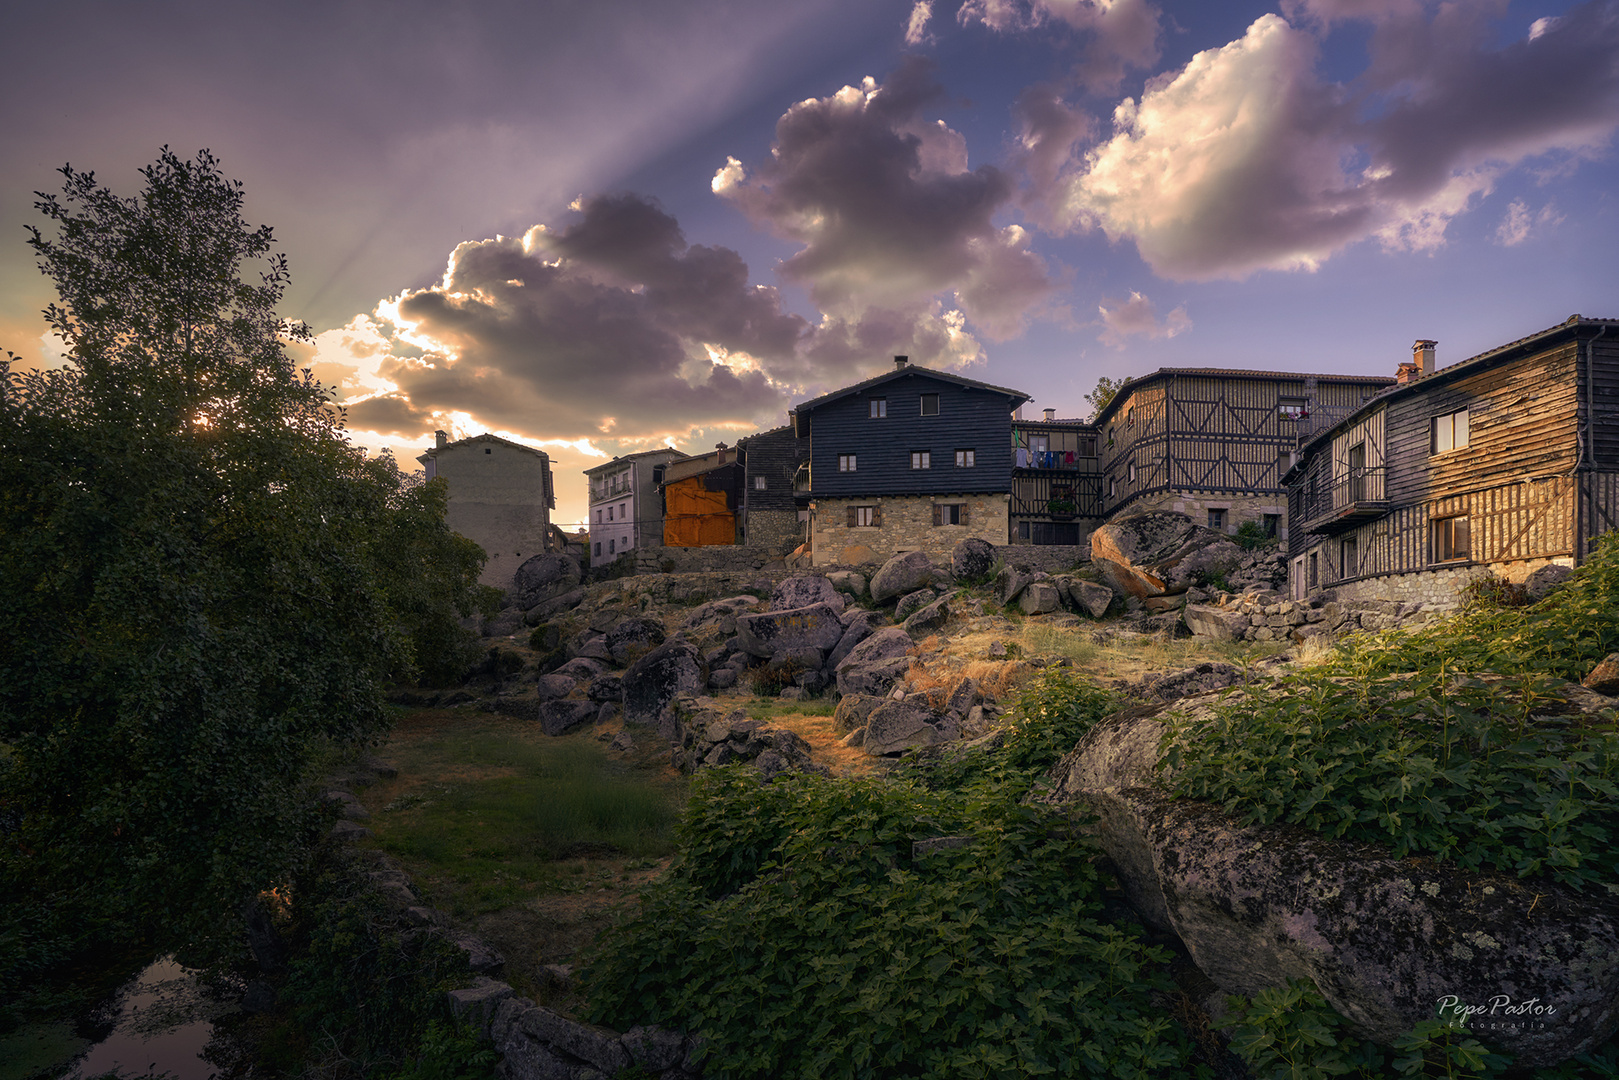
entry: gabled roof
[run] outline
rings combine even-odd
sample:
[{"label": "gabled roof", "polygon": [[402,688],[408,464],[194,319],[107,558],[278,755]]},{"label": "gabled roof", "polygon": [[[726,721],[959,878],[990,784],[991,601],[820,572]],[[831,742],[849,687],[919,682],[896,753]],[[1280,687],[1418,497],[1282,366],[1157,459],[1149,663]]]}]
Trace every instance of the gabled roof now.
[{"label": "gabled roof", "polygon": [[645,458],[661,455],[674,455],[670,460],[683,460],[690,456],[673,448],[666,447],[658,449],[616,456],[610,460],[583,470],[584,475],[590,476],[597,472]]},{"label": "gabled roof", "polygon": [[667,486],[680,480],[704,474],[723,468],[739,466],[738,454],[734,448],[727,448],[724,462],[719,460],[720,451],[716,450],[704,455],[687,458],[670,464],[666,470],[663,485]]},{"label": "gabled roof", "polygon": [[1484,370],[1497,363],[1534,352],[1563,337],[1578,338],[1580,329],[1587,327],[1601,327],[1598,336],[1619,330],[1619,319],[1588,318],[1575,314],[1561,323],[1408,381],[1390,385],[1334,424],[1314,434],[1298,448],[1297,460],[1283,480],[1303,466],[1316,445],[1336,432],[1356,422],[1370,410],[1394,401],[1444,385],[1457,378]]},{"label": "gabled roof", "polygon": [[790,410],[796,422],[798,414],[811,411],[841,399],[898,379],[914,375],[920,375],[955,384],[968,389],[984,390],[1005,395],[1011,400],[1008,409],[1033,399],[1021,391],[982,382],[950,373],[907,364],[874,377],[801,403]]},{"label": "gabled roof", "polygon": [[1219,377],[1279,381],[1295,381],[1314,380],[1318,383],[1323,382],[1374,385],[1393,385],[1393,377],[1268,371],[1256,370],[1202,367],[1164,367],[1146,375],[1126,380],[1118,389],[1106,407],[1099,411],[1092,422],[1100,427],[1121,405],[1127,393],[1150,381],[1177,376]]},{"label": "gabled roof", "polygon": [[549,460],[549,455],[542,450],[489,433],[483,433],[446,443],[443,447],[436,446],[428,448],[417,460],[424,461],[450,449],[466,447],[485,442],[493,442],[516,449],[523,450]]}]

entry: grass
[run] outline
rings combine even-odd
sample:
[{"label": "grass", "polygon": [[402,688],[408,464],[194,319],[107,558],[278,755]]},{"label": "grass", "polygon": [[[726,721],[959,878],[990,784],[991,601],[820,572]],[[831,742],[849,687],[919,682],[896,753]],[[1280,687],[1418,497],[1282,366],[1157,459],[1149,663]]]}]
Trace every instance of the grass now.
[{"label": "grass", "polygon": [[1026,622],[1021,630],[1021,642],[1027,654],[1065,657],[1095,677],[1137,678],[1150,672],[1171,671],[1213,661],[1241,664],[1287,652],[1292,646],[1287,642],[1217,642],[1194,638],[1169,639],[1153,636],[1136,638],[1116,637],[1098,642],[1087,627],[1071,629]]}]

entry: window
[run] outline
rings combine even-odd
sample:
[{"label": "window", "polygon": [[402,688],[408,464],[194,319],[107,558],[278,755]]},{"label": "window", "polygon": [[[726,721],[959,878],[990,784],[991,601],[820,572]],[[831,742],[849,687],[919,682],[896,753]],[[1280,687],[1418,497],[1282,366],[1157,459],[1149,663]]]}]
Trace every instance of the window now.
[{"label": "window", "polygon": [[603,520],[603,511],[601,508],[597,508],[596,513],[596,521],[599,525]]},{"label": "window", "polygon": [[1134,408],[1133,405],[1126,411],[1126,422],[1127,428],[1133,427],[1134,417]]},{"label": "window", "polygon": [[1351,537],[1343,540],[1340,547],[1340,579],[1358,576],[1359,572],[1358,539]]},{"label": "window", "polygon": [[483,452],[487,455],[492,455],[492,448],[485,448]]},{"label": "window", "polygon": [[1226,521],[1226,509],[1209,509],[1207,512],[1207,524],[1210,529],[1224,532]]},{"label": "window", "polygon": [[599,557],[602,553],[602,546],[600,542],[596,542],[594,545],[594,549],[593,554]]},{"label": "window", "polygon": [[1128,481],[1134,483],[1136,479],[1136,467],[1134,463],[1130,463],[1128,466]]},{"label": "window", "polygon": [[870,418],[886,418],[887,414],[887,403],[886,398],[880,397],[870,398],[868,402]]},{"label": "window", "polygon": [[1076,457],[1097,457],[1097,439],[1093,436],[1082,436],[1077,439]]},{"label": "window", "polygon": [[1278,416],[1284,420],[1296,420],[1308,418],[1308,399],[1300,397],[1280,397],[1278,403]]},{"label": "window", "polygon": [[970,468],[975,467],[975,450],[971,449],[958,449],[955,453],[955,465],[959,468]]},{"label": "window", "polygon": [[1280,486],[1282,479],[1292,466],[1292,452],[1284,450],[1277,453],[1276,463],[1277,477],[1277,484]]},{"label": "window", "polygon": [[766,490],[767,485],[765,476],[759,475],[754,478],[754,483],[753,485],[755,490]]},{"label": "window", "polygon": [[938,416],[940,411],[939,395],[935,393],[922,393],[920,397],[920,415],[925,416]]},{"label": "window", "polygon": [[1032,454],[1042,455],[1049,452],[1049,437],[1044,435],[1031,435],[1029,438],[1029,448]]},{"label": "window", "polygon": [[627,509],[627,504],[622,502],[619,506],[619,520],[628,520]]},{"label": "window", "polygon": [[911,469],[916,470],[931,469],[931,455],[930,451],[911,452]]},{"label": "window", "polygon": [[849,506],[847,510],[847,526],[852,528],[859,527],[881,527],[881,516],[880,507],[874,506]]},{"label": "window", "polygon": [[610,505],[607,509],[607,520],[610,522],[614,520],[614,512],[615,508]]},{"label": "window", "polygon": [[838,472],[852,472],[856,471],[856,454],[840,454],[838,457]]},{"label": "window", "polygon": [[1115,445],[1114,432],[1114,428],[1110,425],[1107,434],[1107,447],[1111,448]]},{"label": "window", "polygon": [[653,482],[655,486],[660,485],[664,482],[665,466],[658,465],[653,468],[652,472]]},{"label": "window", "polygon": [[1030,523],[1027,521],[1020,521],[1018,527],[1018,533],[1019,539],[1026,540],[1030,539]]},{"label": "window", "polygon": [[610,538],[608,542],[608,553],[611,554],[615,553],[615,539]]},{"label": "window", "polygon": [[966,504],[934,504],[933,511],[933,524],[937,526],[956,525],[966,525],[968,521],[968,513]]},{"label": "window", "polygon": [[1116,489],[1116,483],[1114,477],[1109,477],[1108,482],[1108,496],[1111,500],[1115,495]]},{"label": "window", "polygon": [[1470,559],[1470,522],[1466,515],[1431,520],[1430,529],[1433,562]]},{"label": "window", "polygon": [[1262,523],[1263,535],[1267,538],[1277,538],[1279,531],[1281,514],[1264,514],[1262,518]]},{"label": "window", "polygon": [[1469,443],[1469,423],[1468,410],[1464,409],[1452,413],[1432,418],[1431,441],[1431,453],[1437,454],[1467,447]]},{"label": "window", "polygon": [[1311,552],[1308,557],[1307,587],[1311,590],[1318,588],[1319,579],[1318,568],[1318,557],[1316,552]]}]

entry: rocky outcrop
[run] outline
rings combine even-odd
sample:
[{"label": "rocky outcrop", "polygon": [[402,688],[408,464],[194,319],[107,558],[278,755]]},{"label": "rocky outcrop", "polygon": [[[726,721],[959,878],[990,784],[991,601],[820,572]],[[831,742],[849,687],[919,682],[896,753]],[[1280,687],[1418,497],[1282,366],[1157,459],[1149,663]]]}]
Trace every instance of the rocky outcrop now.
[{"label": "rocky outcrop", "polygon": [[723,715],[714,699],[682,699],[675,704],[675,713],[681,724],[680,736],[671,756],[672,764],[683,773],[740,762],[752,763],[766,781],[788,770],[828,773],[825,767],[813,763],[809,744],[794,732],[750,719],[742,708]]},{"label": "rocky outcrop", "polygon": [[998,573],[991,586],[994,591],[996,599],[1003,607],[1013,603],[1027,586],[1035,580],[1034,575],[1030,572],[1008,565]]},{"label": "rocky outcrop", "polygon": [[928,556],[919,550],[891,557],[871,579],[870,590],[873,601],[884,603],[920,589],[932,581],[934,571]]},{"label": "rocky outcrop", "polygon": [[[1122,594],[1140,599],[1170,593],[1177,567],[1190,556],[1212,545],[1229,543],[1219,534],[1195,524],[1184,514],[1160,511],[1150,511],[1115,519],[1098,528],[1091,536],[1092,561],[1112,588]],[[1181,579],[1181,591],[1189,583]]]},{"label": "rocky outcrop", "polygon": [[1060,610],[1060,597],[1058,589],[1053,583],[1044,581],[1032,581],[1022,591],[1018,599],[1019,608],[1026,615],[1034,615],[1051,613]]},{"label": "rocky outcrop", "polygon": [[904,619],[902,626],[906,633],[914,638],[924,637],[942,629],[951,617],[952,611],[949,597],[940,597],[913,612]]},{"label": "rocky outcrop", "polygon": [[1194,636],[1216,641],[1243,640],[1250,626],[1250,617],[1236,610],[1198,604],[1187,604],[1183,614],[1185,624]]},{"label": "rocky outcrop", "polygon": [[951,553],[951,567],[958,581],[973,582],[985,580],[994,568],[997,558],[994,546],[981,538],[969,537],[957,543]]},{"label": "rocky outcrop", "polygon": [[[1512,1014],[1515,1024],[1492,1024],[1487,1037],[1527,1066],[1552,1064],[1600,1043],[1619,1027],[1619,898],[1501,875],[1469,873],[1426,860],[1393,858],[1385,849],[1333,841],[1286,825],[1243,827],[1206,804],[1172,800],[1154,785],[1165,707],[1141,707],[1107,719],[1052,770],[1049,802],[1081,803],[1099,815],[1097,833],[1133,906],[1150,924],[1178,935],[1198,968],[1226,992],[1249,995],[1297,976],[1312,980],[1331,1006],[1371,1038],[1387,1046],[1448,998],[1487,1009],[1500,1002],[1542,1011]],[[1207,695],[1167,707],[1191,714],[1212,707]]]},{"label": "rocky outcrop", "polygon": [[599,707],[596,702],[567,699],[540,702],[538,706],[536,718],[547,736],[559,736],[595,717]]},{"label": "rocky outcrop", "polygon": [[699,634],[709,630],[728,635],[736,632],[736,616],[757,609],[761,601],[753,596],[743,595],[703,603],[690,611],[683,624],[683,630]]},{"label": "rocky outcrop", "polygon": [[627,665],[666,641],[666,635],[663,625],[655,619],[640,617],[624,618],[606,632],[603,643],[613,662],[619,666]]},{"label": "rocky outcrop", "polygon": [[1115,593],[1108,586],[1075,577],[1058,578],[1058,582],[1066,582],[1069,604],[1097,619],[1103,618],[1114,599]]},{"label": "rocky outcrop", "polygon": [[768,658],[781,651],[814,648],[824,653],[833,649],[844,635],[846,628],[839,616],[839,609],[824,603],[802,608],[771,611],[737,617],[737,636],[741,648],[752,656]]},{"label": "rocky outcrop", "polygon": [[938,593],[930,588],[923,588],[901,597],[895,605],[894,618],[895,622],[902,623],[912,614],[931,603],[938,597]]},{"label": "rocky outcrop", "polygon": [[508,595],[511,605],[526,610],[570,592],[578,587],[582,579],[579,563],[570,556],[557,553],[542,553],[523,562],[516,571]]},{"label": "rocky outcrop", "polygon": [[861,573],[851,570],[838,570],[827,573],[826,578],[834,587],[837,591],[845,593],[858,599],[865,594],[867,585],[866,579]]},{"label": "rocky outcrop", "polygon": [[845,632],[828,655],[826,663],[827,669],[835,673],[836,669],[852,650],[887,621],[877,612],[860,610],[844,613]]},{"label": "rocky outcrop", "polygon": [[815,574],[799,574],[787,578],[778,583],[773,591],[766,611],[780,611],[804,608],[820,604],[832,606],[838,611],[842,610],[844,601],[829,578]]},{"label": "rocky outcrop", "polygon": [[876,631],[855,647],[838,665],[835,672],[838,692],[842,694],[886,695],[893,686],[909,669],[911,660],[909,653],[913,646],[912,638],[900,627],[887,627]]},{"label": "rocky outcrop", "polygon": [[697,647],[678,637],[648,652],[633,664],[622,676],[625,722],[649,725],[658,723],[664,708],[681,694],[697,694],[706,686],[707,676]]},{"label": "rocky outcrop", "polygon": [[861,744],[868,754],[879,756],[897,753],[917,747],[929,746],[942,741],[946,738],[935,724],[935,714],[925,704],[904,700],[885,700],[870,713],[865,724],[865,734]]}]

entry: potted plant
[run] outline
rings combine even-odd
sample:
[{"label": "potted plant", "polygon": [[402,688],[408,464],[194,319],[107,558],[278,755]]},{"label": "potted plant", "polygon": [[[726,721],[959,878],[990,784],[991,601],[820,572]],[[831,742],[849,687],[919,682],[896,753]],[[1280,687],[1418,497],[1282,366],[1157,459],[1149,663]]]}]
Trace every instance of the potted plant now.
[{"label": "potted plant", "polygon": [[1049,500],[1046,507],[1047,515],[1054,518],[1071,518],[1075,516],[1077,508],[1073,500],[1065,496],[1059,496]]}]

